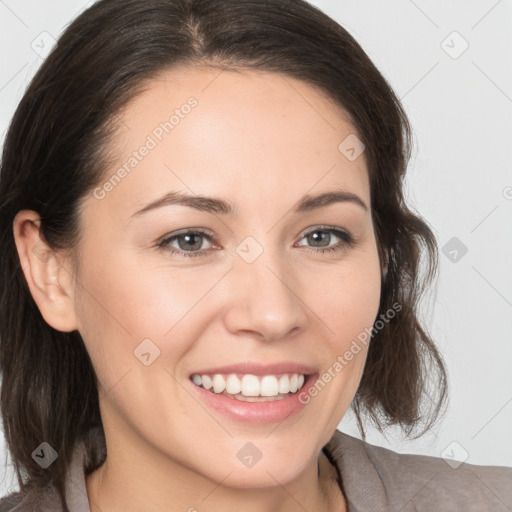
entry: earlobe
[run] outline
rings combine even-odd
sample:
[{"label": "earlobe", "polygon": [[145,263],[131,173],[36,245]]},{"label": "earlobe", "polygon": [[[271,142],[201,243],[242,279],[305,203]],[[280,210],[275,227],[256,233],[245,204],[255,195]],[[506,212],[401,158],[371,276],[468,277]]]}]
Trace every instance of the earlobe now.
[{"label": "earlobe", "polygon": [[58,254],[45,243],[40,232],[40,218],[37,212],[29,210],[21,210],[15,217],[13,223],[13,233],[21,267],[32,296],[46,322],[55,329],[65,332],[70,332],[78,329],[74,308],[73,295],[73,279],[70,272],[61,262]]}]

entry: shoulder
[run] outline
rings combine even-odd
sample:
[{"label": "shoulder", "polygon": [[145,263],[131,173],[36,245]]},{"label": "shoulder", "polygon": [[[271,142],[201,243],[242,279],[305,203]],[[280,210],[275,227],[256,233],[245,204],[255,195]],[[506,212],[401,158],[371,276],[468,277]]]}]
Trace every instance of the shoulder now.
[{"label": "shoulder", "polygon": [[347,498],[353,505],[351,510],[356,511],[368,509],[414,511],[423,512],[445,510],[483,511],[481,510],[506,511],[512,510],[512,467],[488,466],[480,466],[464,463],[450,465],[444,458],[410,454],[401,454],[382,447],[375,446],[337,430],[325,448],[338,469]]},{"label": "shoulder", "polygon": [[89,512],[89,505],[86,484],[86,474],[102,464],[106,458],[106,448],[105,439],[102,427],[94,427],[76,441],[70,462],[66,470],[65,485],[65,497],[61,497],[55,486],[51,483],[43,487],[34,485],[24,492],[14,492],[0,499],[0,512],[61,512],[65,510],[70,510],[84,512]]},{"label": "shoulder", "polygon": [[22,501],[23,497],[20,492],[15,492],[0,498],[0,512],[7,512],[12,510]]},{"label": "shoulder", "polygon": [[0,512],[60,512],[62,509],[60,497],[52,485],[41,489],[33,489],[24,494],[18,491],[7,495],[0,499]]}]

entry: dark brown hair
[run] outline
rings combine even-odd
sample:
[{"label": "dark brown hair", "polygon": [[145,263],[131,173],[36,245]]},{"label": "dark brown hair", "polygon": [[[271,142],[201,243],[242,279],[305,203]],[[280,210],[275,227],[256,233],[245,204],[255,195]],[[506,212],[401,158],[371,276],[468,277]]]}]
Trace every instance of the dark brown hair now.
[{"label": "dark brown hair", "polygon": [[[5,435],[22,490],[52,482],[63,498],[65,475],[74,446],[93,426],[101,426],[96,376],[79,332],[62,333],[46,324],[32,297],[22,272],[13,237],[13,220],[18,210],[29,209],[40,213],[42,236],[51,249],[73,251],[80,246],[80,201],[101,182],[109,167],[109,145],[114,137],[116,116],[157,74],[177,66],[200,64],[235,70],[252,69],[285,74],[320,88],[345,111],[366,147],[373,221],[384,272],[378,317],[399,302],[401,311],[372,336],[363,376],[352,405],[364,439],[363,413],[381,430],[396,423],[409,435],[423,422],[422,434],[433,425],[446,401],[447,380],[442,358],[418,318],[418,299],[437,272],[437,244],[429,225],[405,205],[402,187],[411,148],[411,131],[405,112],[390,86],[349,32],[321,11],[302,0],[101,0],[85,11],[69,25],[30,83],[15,112],[4,143],[0,179],[0,369],[2,373],[1,410]],[[60,454],[48,469],[41,469],[30,454],[44,440]],[[437,393],[433,398],[428,393],[429,381]]]}]

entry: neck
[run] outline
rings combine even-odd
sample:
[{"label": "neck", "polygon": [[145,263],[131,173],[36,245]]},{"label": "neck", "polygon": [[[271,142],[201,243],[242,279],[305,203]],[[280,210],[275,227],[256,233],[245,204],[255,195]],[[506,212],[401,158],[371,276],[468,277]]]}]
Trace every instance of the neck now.
[{"label": "neck", "polygon": [[322,452],[292,481],[281,484],[275,476],[269,477],[268,486],[257,488],[241,488],[229,487],[229,473],[218,483],[159,453],[156,449],[132,442],[125,443],[119,442],[120,436],[110,439],[107,435],[108,456],[103,465],[85,479],[91,512],[127,512],[139,510],[151,510],[155,512],[197,512],[205,510],[212,512],[240,512],[242,502],[244,512],[268,511],[283,512],[310,510],[320,511],[337,510],[341,512],[346,511],[345,501],[337,482],[337,472]]}]

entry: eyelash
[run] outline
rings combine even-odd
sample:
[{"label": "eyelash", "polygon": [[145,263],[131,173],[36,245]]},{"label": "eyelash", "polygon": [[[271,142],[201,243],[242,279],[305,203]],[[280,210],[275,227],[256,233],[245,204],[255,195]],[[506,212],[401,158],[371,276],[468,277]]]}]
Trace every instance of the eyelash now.
[{"label": "eyelash", "polygon": [[[331,247],[320,248],[309,247],[309,252],[318,253],[326,253],[334,251],[340,251],[353,246],[355,241],[351,234],[338,228],[326,226],[318,226],[313,229],[306,231],[302,236],[301,240],[312,233],[319,232],[326,232],[339,237],[342,241]],[[194,251],[185,251],[173,248],[168,244],[182,235],[203,235],[211,241],[216,242],[208,232],[200,229],[195,230],[186,230],[177,234],[165,238],[158,243],[157,247],[179,257],[188,257],[205,256],[208,250]]]}]

